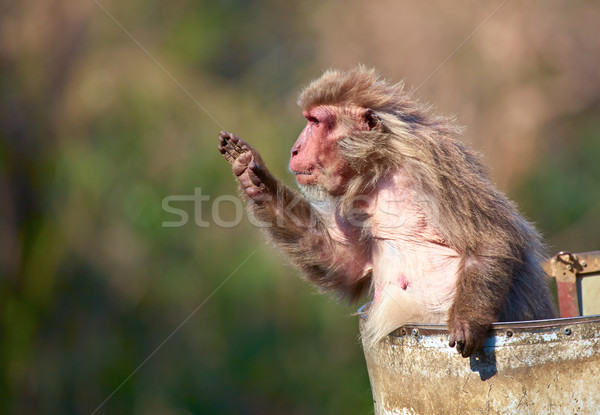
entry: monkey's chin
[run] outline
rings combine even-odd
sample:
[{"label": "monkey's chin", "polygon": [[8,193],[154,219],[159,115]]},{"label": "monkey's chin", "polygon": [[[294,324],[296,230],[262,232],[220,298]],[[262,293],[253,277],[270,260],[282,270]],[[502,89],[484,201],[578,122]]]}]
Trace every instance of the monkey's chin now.
[{"label": "monkey's chin", "polygon": [[298,184],[299,187],[302,193],[309,201],[314,202],[320,202],[331,198],[331,196],[323,186],[319,185],[304,185]]}]

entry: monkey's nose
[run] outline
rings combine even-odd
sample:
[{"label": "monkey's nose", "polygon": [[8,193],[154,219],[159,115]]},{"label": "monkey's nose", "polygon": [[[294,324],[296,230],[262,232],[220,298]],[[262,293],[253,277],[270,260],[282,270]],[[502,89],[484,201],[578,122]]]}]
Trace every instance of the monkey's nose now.
[{"label": "monkey's nose", "polygon": [[298,148],[294,147],[293,149],[292,147],[291,153],[292,157],[295,156],[297,156],[299,151]]}]

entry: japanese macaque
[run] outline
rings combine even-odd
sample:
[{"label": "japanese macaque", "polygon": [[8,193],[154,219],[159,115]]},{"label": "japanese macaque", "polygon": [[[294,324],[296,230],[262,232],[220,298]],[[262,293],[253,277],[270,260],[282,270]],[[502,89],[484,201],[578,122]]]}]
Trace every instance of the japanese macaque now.
[{"label": "japanese macaque", "polygon": [[281,248],[309,280],[328,291],[336,291],[354,302],[368,291],[373,297],[363,335],[366,346],[373,344],[398,327],[408,323],[448,323],[450,345],[465,357],[480,349],[493,322],[555,318],[554,305],[540,264],[542,249],[539,234],[491,182],[477,155],[457,140],[460,132],[451,119],[432,114],[429,108],[415,101],[401,84],[390,84],[380,79],[374,70],[360,66],[347,72],[329,70],[302,91],[298,100],[307,124],[292,148],[289,168],[294,175],[303,195],[285,186],[268,171],[258,152],[237,136],[226,132],[220,132],[219,150],[231,165],[255,218],[263,223],[274,244]]}]

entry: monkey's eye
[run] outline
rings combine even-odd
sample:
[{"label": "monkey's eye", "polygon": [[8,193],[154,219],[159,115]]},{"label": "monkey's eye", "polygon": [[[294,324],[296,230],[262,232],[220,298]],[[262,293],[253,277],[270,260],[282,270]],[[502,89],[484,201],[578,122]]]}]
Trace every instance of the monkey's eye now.
[{"label": "monkey's eye", "polygon": [[317,118],[313,117],[308,117],[308,121],[316,125],[319,125],[319,120]]}]

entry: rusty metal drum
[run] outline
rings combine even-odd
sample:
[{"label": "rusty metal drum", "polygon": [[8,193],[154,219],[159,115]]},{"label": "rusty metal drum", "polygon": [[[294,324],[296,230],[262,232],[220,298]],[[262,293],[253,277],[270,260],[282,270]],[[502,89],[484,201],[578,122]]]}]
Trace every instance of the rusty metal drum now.
[{"label": "rusty metal drum", "polygon": [[[444,325],[418,325],[404,326],[393,332],[372,348],[364,350],[372,389],[376,415],[401,414],[600,414],[600,315],[590,316],[526,322],[496,323],[482,350],[469,358],[460,358],[455,349],[448,347],[448,333]],[[367,315],[360,311],[361,331]]]}]

